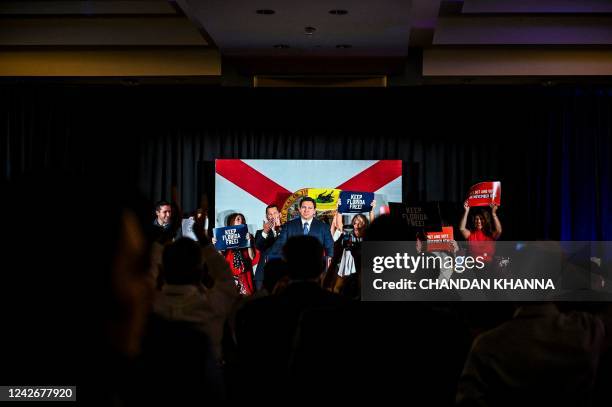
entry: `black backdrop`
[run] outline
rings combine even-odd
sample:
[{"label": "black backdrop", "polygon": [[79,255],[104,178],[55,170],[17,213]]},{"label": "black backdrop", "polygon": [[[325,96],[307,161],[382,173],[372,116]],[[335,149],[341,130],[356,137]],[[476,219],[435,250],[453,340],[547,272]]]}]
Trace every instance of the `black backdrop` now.
[{"label": "black backdrop", "polygon": [[218,158],[351,159],[401,159],[404,163],[404,199],[455,201],[459,207],[470,184],[489,179],[502,180],[502,217],[505,239],[612,239],[611,179],[612,91],[599,87],[433,86],[380,89],[258,89],[193,86],[126,86],[23,83],[0,86],[0,152],[2,156],[2,176],[9,178],[23,172],[56,169],[76,172],[139,188],[151,201],[170,197],[171,186],[176,186],[183,209],[194,210],[202,192],[213,192],[211,161]]}]

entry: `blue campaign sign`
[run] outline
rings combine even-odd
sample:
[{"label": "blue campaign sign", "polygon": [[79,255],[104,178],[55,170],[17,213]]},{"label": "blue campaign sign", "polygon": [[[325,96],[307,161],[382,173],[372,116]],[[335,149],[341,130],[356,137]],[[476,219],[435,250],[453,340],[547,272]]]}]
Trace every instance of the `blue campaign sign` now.
[{"label": "blue campaign sign", "polygon": [[249,243],[246,238],[248,231],[247,225],[239,225],[216,228],[214,230],[214,235],[216,239],[215,248],[219,250],[235,249],[249,247]]},{"label": "blue campaign sign", "polygon": [[338,211],[341,213],[363,213],[370,212],[372,208],[372,202],[374,199],[374,193],[370,192],[342,191],[339,198],[340,205]]}]

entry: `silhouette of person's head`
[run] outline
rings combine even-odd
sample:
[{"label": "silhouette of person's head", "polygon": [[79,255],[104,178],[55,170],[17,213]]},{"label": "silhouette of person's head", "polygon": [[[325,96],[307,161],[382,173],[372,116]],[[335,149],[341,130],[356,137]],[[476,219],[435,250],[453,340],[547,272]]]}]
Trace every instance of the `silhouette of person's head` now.
[{"label": "silhouette of person's head", "polygon": [[324,251],[323,247],[317,238],[310,236],[296,236],[289,239],[283,249],[284,256],[288,269],[289,278],[293,280],[313,280],[319,277],[324,270]]},{"label": "silhouette of person's head", "polygon": [[411,228],[404,222],[398,222],[397,218],[387,215],[381,215],[372,222],[368,229],[364,240],[369,241],[411,241],[416,239],[413,233],[411,236]]},{"label": "silhouette of person's head", "polygon": [[187,238],[181,238],[167,246],[164,250],[162,262],[163,262],[163,272],[165,283],[176,285],[182,285],[197,284],[201,279],[202,275],[201,260],[201,249],[199,243]]},{"label": "silhouette of person's head", "polygon": [[263,285],[266,290],[270,293],[274,292],[274,288],[279,281],[288,275],[287,267],[286,262],[279,258],[275,258],[265,263],[264,270],[264,278]]}]

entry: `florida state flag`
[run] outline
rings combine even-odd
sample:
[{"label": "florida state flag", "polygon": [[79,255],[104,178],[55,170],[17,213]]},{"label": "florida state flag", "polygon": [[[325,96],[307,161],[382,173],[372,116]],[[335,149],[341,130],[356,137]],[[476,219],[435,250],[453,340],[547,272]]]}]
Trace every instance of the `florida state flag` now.
[{"label": "florida state flag", "polygon": [[[265,209],[268,204],[276,203],[281,210],[292,196],[313,196],[317,202],[317,210],[336,210],[339,190],[371,192],[375,194],[377,215],[388,211],[388,202],[400,202],[402,198],[402,160],[278,160],[218,159],[215,163],[216,167],[215,186],[215,222],[217,226],[225,225],[226,216],[233,212],[239,212],[244,214],[252,233],[261,228],[265,217]],[[287,220],[291,218],[288,211]]]},{"label": "florida state flag", "polygon": [[489,206],[492,203],[499,206],[501,205],[501,182],[497,181],[491,182],[483,182],[473,185],[470,189],[467,200],[469,207]]}]

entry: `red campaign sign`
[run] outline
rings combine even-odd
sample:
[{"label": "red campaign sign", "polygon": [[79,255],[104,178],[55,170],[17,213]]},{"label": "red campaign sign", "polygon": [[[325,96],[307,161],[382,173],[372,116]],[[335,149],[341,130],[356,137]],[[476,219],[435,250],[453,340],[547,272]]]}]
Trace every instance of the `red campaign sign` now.
[{"label": "red campaign sign", "polygon": [[492,203],[498,206],[501,206],[501,182],[496,181],[494,182],[483,182],[473,185],[470,189],[467,200],[469,207],[489,206]]},{"label": "red campaign sign", "polygon": [[453,246],[451,242],[454,240],[453,230],[453,226],[446,226],[442,227],[442,231],[432,232],[426,232],[427,244],[427,252],[442,251],[453,251]]}]

